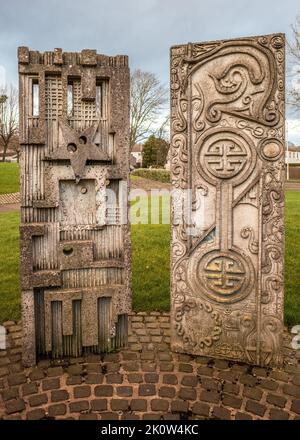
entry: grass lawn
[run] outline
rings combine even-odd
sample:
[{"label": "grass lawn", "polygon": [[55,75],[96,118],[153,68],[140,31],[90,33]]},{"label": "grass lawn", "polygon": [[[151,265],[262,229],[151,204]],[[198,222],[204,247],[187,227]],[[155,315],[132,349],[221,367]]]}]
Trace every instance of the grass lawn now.
[{"label": "grass lawn", "polygon": [[[157,224],[153,225],[143,224],[132,224],[133,275],[133,306],[136,311],[164,310],[169,311],[169,268],[170,226],[166,224]],[[18,234],[19,212],[0,213],[0,300],[0,323],[7,319],[19,320],[20,316],[20,302],[18,264]],[[286,191],[286,249],[285,272],[285,322],[289,325],[300,324],[300,271],[298,266],[300,259],[300,191]],[[133,207],[143,210],[146,203],[142,200],[139,206],[134,203]],[[148,214],[143,213],[140,217],[141,222]],[[167,199],[163,200],[167,205]]]},{"label": "grass lawn", "polygon": [[16,212],[0,213],[0,323],[9,319],[16,320],[20,319],[19,267],[19,233],[18,229],[19,225],[19,213],[17,210]]},{"label": "grass lawn", "polygon": [[300,191],[287,191],[286,194],[285,236],[285,320],[288,325],[295,325],[300,324],[300,272],[299,268],[300,258]]},{"label": "grass lawn", "polygon": [[4,162],[0,163],[0,194],[13,193],[18,192],[19,190],[19,164],[15,163]]}]

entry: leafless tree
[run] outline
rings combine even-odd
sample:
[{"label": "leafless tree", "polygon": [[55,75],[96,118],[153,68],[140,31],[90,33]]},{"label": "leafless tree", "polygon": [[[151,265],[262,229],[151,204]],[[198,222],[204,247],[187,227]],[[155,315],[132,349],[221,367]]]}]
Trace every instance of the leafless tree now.
[{"label": "leafless tree", "polygon": [[288,92],[288,102],[293,109],[298,112],[300,109],[300,14],[296,19],[294,24],[291,26],[292,32],[292,40],[287,43],[290,56],[291,56],[290,63],[290,86]]},{"label": "leafless tree", "polygon": [[161,124],[155,132],[155,135],[157,138],[166,140],[168,143],[170,136],[170,115],[168,114],[163,120]]},{"label": "leafless tree", "polygon": [[8,87],[3,87],[0,91],[0,142],[2,149],[2,161],[5,161],[8,149],[12,140],[18,133],[18,93],[16,88],[12,84]]},{"label": "leafless tree", "polygon": [[156,75],[150,72],[142,71],[138,69],[134,71],[131,77],[131,106],[130,129],[130,147],[137,143],[149,137],[149,133],[153,132],[153,127],[156,126],[160,112],[163,110],[164,105],[167,101],[167,90],[160,82]]}]

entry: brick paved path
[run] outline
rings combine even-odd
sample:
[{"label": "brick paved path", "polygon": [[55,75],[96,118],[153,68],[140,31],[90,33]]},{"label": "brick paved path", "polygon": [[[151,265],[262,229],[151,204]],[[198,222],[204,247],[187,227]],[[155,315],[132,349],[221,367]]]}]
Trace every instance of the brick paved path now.
[{"label": "brick paved path", "polygon": [[47,360],[40,361],[35,368],[23,369],[21,362],[21,326],[11,322],[6,322],[8,346],[6,351],[0,349],[0,419],[41,419],[45,418],[104,419],[202,419],[214,418],[219,419],[300,419],[300,352],[290,349],[290,336],[286,333],[285,342],[285,362],[282,370],[253,367],[244,364],[193,356],[171,353],[169,345],[169,315],[154,312],[150,314],[142,313],[131,315],[129,343],[128,349],[100,356],[95,355],[84,358],[51,362]]},{"label": "brick paved path", "polygon": [[20,194],[18,191],[17,193],[1,194],[0,195],[0,205],[11,204],[19,204],[20,202]]}]

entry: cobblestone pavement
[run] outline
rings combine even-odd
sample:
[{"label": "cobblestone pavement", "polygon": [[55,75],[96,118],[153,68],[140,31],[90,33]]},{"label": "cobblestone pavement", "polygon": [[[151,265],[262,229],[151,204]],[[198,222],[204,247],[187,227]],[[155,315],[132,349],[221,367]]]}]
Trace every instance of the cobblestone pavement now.
[{"label": "cobblestone pavement", "polygon": [[284,352],[285,358],[282,370],[254,367],[244,364],[196,356],[182,355],[170,352],[170,339],[169,314],[153,312],[149,314],[143,313],[132,314],[130,318],[130,332],[128,349],[100,356],[94,355],[83,358],[54,361],[45,360],[39,361],[37,367],[24,369],[21,364],[21,325],[10,321],[4,323],[7,330],[7,351],[0,350],[0,418],[7,419],[114,419],[210,419],[300,419],[300,352],[290,348],[290,336],[286,334]]}]

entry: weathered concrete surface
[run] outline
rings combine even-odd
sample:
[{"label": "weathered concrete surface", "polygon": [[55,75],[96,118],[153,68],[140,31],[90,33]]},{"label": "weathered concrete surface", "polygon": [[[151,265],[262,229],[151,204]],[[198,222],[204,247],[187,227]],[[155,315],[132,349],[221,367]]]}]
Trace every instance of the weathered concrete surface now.
[{"label": "weathered concrete surface", "polygon": [[[21,163],[21,274],[23,320],[26,324],[23,361],[25,365],[35,364],[36,354],[57,357],[65,355],[80,356],[84,351],[95,353],[126,345],[127,331],[127,314],[131,309],[130,229],[121,205],[124,198],[126,209],[128,184],[129,160],[129,77],[128,60],[126,56],[111,57],[97,54],[95,50],[84,50],[79,53],[68,53],[56,48],[53,52],[30,51],[27,47],[20,47],[18,52],[20,85],[20,137],[22,146]],[[107,197],[111,191],[115,195],[114,199]]]},{"label": "weathered concrete surface", "polygon": [[[171,167],[173,188],[180,190],[192,189],[191,221],[179,221],[178,215],[181,199],[173,197],[172,258],[172,348],[177,351],[243,361],[260,365],[278,365],[282,362],[283,296],[283,267],[284,149],[284,34],[176,46],[171,49],[171,68],[172,154]],[[204,204],[204,212],[197,210],[199,203]]]}]

